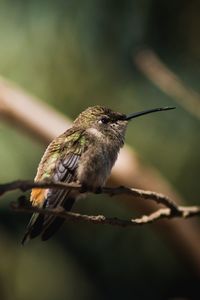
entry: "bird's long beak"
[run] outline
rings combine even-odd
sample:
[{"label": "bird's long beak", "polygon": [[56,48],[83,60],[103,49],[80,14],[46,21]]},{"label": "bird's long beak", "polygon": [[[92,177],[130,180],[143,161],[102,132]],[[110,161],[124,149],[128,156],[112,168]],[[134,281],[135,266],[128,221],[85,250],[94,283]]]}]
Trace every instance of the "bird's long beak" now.
[{"label": "bird's long beak", "polygon": [[159,108],[151,109],[139,112],[132,113],[125,116],[125,120],[127,120],[127,121],[140,116],[151,113],[156,112],[169,110],[177,108],[175,107],[161,107],[163,108]]}]

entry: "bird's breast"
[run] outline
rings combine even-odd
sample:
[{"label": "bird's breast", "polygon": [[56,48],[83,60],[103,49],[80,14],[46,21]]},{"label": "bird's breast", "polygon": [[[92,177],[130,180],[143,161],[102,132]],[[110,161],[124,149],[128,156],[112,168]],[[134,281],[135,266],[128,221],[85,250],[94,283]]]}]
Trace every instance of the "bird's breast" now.
[{"label": "bird's breast", "polygon": [[100,187],[104,185],[107,179],[116,160],[119,149],[116,148],[118,147],[113,148],[112,146],[107,144],[102,144],[104,145],[97,145],[93,146],[93,145],[89,146],[87,151],[83,154],[80,160],[77,171],[77,178],[80,183],[84,185],[87,185],[94,188]]}]

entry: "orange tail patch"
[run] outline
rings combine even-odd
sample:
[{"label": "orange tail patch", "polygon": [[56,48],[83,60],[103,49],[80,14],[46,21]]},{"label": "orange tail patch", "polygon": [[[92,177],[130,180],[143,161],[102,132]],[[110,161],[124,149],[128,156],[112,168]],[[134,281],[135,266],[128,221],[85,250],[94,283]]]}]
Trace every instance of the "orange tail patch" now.
[{"label": "orange tail patch", "polygon": [[37,188],[39,189],[32,189],[30,201],[31,201],[33,206],[37,206],[41,207],[43,204],[47,193],[47,189],[43,189]]}]

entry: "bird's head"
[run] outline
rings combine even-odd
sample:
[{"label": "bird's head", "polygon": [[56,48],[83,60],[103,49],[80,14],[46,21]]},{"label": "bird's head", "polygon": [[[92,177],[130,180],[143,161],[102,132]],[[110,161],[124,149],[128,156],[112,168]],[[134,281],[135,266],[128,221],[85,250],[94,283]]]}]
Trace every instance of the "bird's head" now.
[{"label": "bird's head", "polygon": [[83,128],[86,130],[93,130],[93,132],[100,133],[106,135],[114,135],[114,136],[118,135],[123,137],[125,134],[125,132],[128,122],[134,118],[147,114],[155,112],[170,110],[176,107],[164,107],[146,110],[129,114],[125,114],[117,112],[105,107],[101,106],[94,106],[86,109],[78,116],[74,122],[74,124]]}]

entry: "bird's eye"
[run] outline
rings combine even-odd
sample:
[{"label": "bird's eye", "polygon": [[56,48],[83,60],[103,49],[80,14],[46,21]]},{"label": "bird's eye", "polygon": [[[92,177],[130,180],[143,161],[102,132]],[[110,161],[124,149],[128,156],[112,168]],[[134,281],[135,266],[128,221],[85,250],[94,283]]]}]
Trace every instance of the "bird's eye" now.
[{"label": "bird's eye", "polygon": [[107,124],[108,123],[110,119],[107,117],[103,117],[98,121],[100,125],[101,124]]}]

